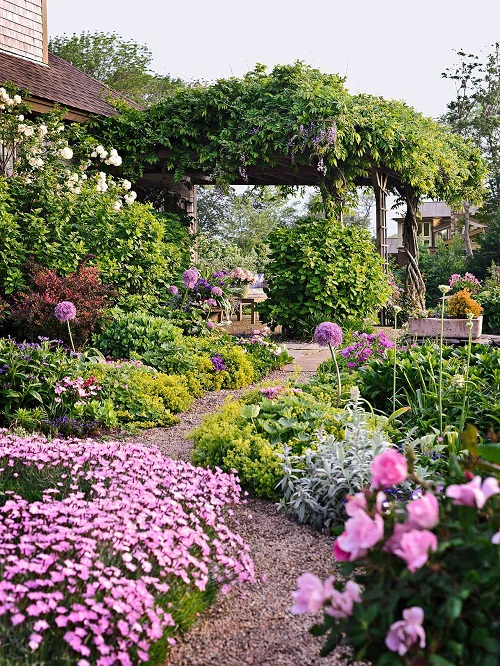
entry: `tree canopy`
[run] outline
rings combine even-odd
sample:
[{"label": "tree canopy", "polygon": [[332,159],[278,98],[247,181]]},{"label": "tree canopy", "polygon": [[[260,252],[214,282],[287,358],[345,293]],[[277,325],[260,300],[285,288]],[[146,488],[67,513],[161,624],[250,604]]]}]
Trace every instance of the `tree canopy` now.
[{"label": "tree canopy", "polygon": [[159,101],[174,90],[185,85],[180,79],[174,79],[167,75],[159,75],[150,69],[153,56],[149,48],[132,40],[125,40],[115,33],[91,32],[83,32],[79,34],[56,36],[49,41],[49,50],[63,58],[79,69],[140,104],[146,106]]}]

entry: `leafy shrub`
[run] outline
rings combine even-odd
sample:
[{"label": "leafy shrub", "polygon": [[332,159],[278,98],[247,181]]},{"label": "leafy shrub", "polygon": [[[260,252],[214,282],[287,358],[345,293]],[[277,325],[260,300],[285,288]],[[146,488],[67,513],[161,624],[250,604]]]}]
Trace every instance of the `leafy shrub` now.
[{"label": "leafy shrub", "polygon": [[[413,474],[410,458],[408,464],[400,454],[387,451],[378,457],[371,480],[372,490],[367,487],[348,501],[349,520],[334,546],[334,554],[341,563],[341,575],[349,580],[345,587],[333,577],[324,584],[310,573],[299,578],[299,589],[294,594],[294,613],[316,612],[321,604],[325,611],[323,624],[312,629],[315,635],[329,634],[321,654],[326,655],[338,644],[350,645],[349,661],[369,659],[375,666],[422,666],[476,666],[497,664],[499,655],[500,599],[496,591],[500,582],[499,554],[500,542],[500,504],[497,468],[487,458],[479,461],[481,471],[491,475],[487,479],[463,470],[455,458],[452,468],[453,475],[425,484]],[[390,477],[402,483],[409,474],[412,481],[420,485],[419,493],[408,503],[391,500],[381,492]],[[400,458],[389,463],[381,459],[389,454]],[[321,602],[313,608],[313,596]],[[497,446],[494,460],[500,460]]]},{"label": "leafy shrub", "polygon": [[483,287],[477,298],[484,310],[485,328],[490,331],[497,331],[500,327],[500,267],[492,265],[489,271],[489,274],[484,282]]},{"label": "leafy shrub", "polygon": [[226,508],[239,501],[240,489],[235,476],[196,468],[186,463],[165,458],[156,448],[121,442],[98,442],[91,440],[52,440],[36,437],[24,439],[0,433],[0,466],[5,469],[0,478],[0,567],[2,571],[1,632],[0,660],[5,666],[73,663],[148,663],[158,666],[166,661],[167,641],[181,627],[186,628],[211,598],[219,585],[254,580],[253,566],[245,543],[223,523]]},{"label": "leafy shrub", "polygon": [[465,289],[459,291],[450,297],[448,303],[448,314],[453,317],[463,318],[470,314],[476,317],[480,315],[483,309],[479,303],[472,298],[469,290],[465,288]]},{"label": "leafy shrub", "polygon": [[135,312],[124,312],[116,308],[108,313],[99,332],[95,334],[93,340],[94,344],[104,355],[119,359],[129,359],[135,356],[141,358],[148,353],[159,354],[167,354],[180,345],[181,331],[174,326],[164,318],[153,316],[141,311]]},{"label": "leafy shrub", "polygon": [[62,301],[72,301],[76,307],[77,317],[72,322],[72,332],[76,343],[80,346],[87,340],[96,327],[112,291],[101,282],[99,270],[81,265],[76,271],[65,277],[60,277],[53,271],[35,264],[31,266],[29,276],[31,288],[15,297],[10,316],[24,336],[30,340],[34,340],[41,335],[47,335],[53,338],[66,338],[68,334],[66,326],[57,320],[54,314],[55,306]]},{"label": "leafy shrub", "polygon": [[268,268],[269,278],[268,299],[257,306],[265,321],[275,326],[279,323],[293,334],[308,335],[320,321],[330,320],[342,323],[349,317],[363,317],[374,316],[390,295],[391,290],[380,259],[367,231],[353,225],[345,226],[333,220],[322,220],[307,218],[291,229],[278,229],[270,235],[271,261]]},{"label": "leafy shrub", "polygon": [[[468,387],[465,383],[467,348],[456,348],[445,346],[443,350],[443,405],[444,425],[455,426],[462,422],[475,424],[484,436],[500,429],[500,403],[498,399],[500,388],[500,375],[498,368],[500,350],[473,344],[470,365]],[[402,417],[405,428],[417,428],[418,435],[425,435],[439,427],[438,393],[439,373],[439,347],[431,342],[421,345],[397,350],[396,392],[396,408],[410,406],[411,410]],[[358,369],[360,394],[375,408],[385,413],[392,413],[393,377],[393,352],[389,350],[386,358],[369,359],[364,366]],[[465,415],[463,397],[466,390],[468,398],[465,404]]]},{"label": "leafy shrub", "polygon": [[279,487],[283,495],[279,506],[303,523],[309,523],[318,528],[331,526],[345,521],[344,503],[346,495],[352,495],[360,491],[370,478],[370,465],[374,457],[385,450],[389,445],[381,428],[374,428],[368,425],[368,415],[360,406],[357,399],[347,407],[343,420],[345,431],[344,437],[340,439],[333,435],[319,434],[317,444],[300,454],[293,454],[286,445],[283,454],[277,454],[281,460],[282,476]]},{"label": "leafy shrub", "polygon": [[316,433],[320,428],[325,432],[340,435],[342,431],[338,410],[299,390],[280,386],[250,392],[240,400],[226,403],[220,410],[206,417],[200,426],[193,431],[193,461],[197,464],[216,466],[229,470],[235,468],[244,487],[250,490],[260,497],[275,499],[279,496],[275,488],[281,479],[279,454],[283,452],[285,446],[299,455],[314,442]]},{"label": "leafy shrub", "polygon": [[423,241],[419,242],[419,265],[426,287],[426,299],[427,307],[431,308],[435,307],[442,294],[439,290],[439,285],[448,284],[451,276],[454,274],[462,274],[466,272],[467,268],[467,262],[463,237],[457,233],[447,245],[440,239],[438,239],[435,252],[431,253],[428,247],[423,244]]},{"label": "leafy shrub", "polygon": [[112,402],[116,411],[119,422],[128,426],[153,427],[171,425],[177,421],[175,414],[187,410],[191,405],[194,399],[185,377],[167,375],[136,362],[117,361],[119,362],[95,363],[89,364],[86,373],[86,377],[92,377],[101,387],[101,395]]}]

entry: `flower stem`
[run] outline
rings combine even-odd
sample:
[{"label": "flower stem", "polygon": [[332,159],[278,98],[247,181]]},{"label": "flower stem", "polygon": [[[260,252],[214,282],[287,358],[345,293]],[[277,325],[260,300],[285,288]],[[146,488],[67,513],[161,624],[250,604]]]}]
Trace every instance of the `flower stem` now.
[{"label": "flower stem", "polygon": [[336,369],[337,381],[337,401],[336,406],[338,409],[340,405],[341,393],[341,379],[340,372],[338,364],[335,353],[330,343],[328,343],[332,358]]},{"label": "flower stem", "polygon": [[462,407],[462,411],[459,432],[463,431],[465,423],[465,412],[466,404],[468,396],[468,382],[469,378],[470,364],[472,341],[472,332],[473,324],[470,318],[467,323],[469,331],[467,353],[467,358],[465,375],[464,388],[464,393]]},{"label": "flower stem", "polygon": [[397,313],[395,310],[394,315],[394,329],[395,333],[394,340],[394,345],[393,352],[394,350],[393,372],[393,405],[392,412],[394,413],[396,410],[396,386],[397,364]]},{"label": "flower stem", "polygon": [[71,346],[72,349],[75,354],[76,352],[70,326],[69,320],[67,320],[67,324],[69,335]]},{"label": "flower stem", "polygon": [[443,422],[442,399],[442,386],[443,364],[443,349],[444,327],[445,297],[444,299],[444,293],[441,299],[441,315],[440,338],[440,343],[439,347],[440,351],[439,356],[439,390],[438,394],[439,404],[439,425],[440,435],[443,431]]}]

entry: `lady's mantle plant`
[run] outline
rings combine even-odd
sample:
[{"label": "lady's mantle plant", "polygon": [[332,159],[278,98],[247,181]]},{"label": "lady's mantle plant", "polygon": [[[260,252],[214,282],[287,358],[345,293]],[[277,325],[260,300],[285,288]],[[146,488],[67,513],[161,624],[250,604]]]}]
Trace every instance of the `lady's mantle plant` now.
[{"label": "lady's mantle plant", "polygon": [[[334,556],[342,565],[342,573],[352,579],[345,587],[332,577],[323,584],[309,573],[299,579],[292,613],[324,611],[324,622],[311,630],[318,635],[329,634],[321,654],[327,654],[339,643],[351,645],[356,659],[368,658],[375,666],[403,664],[410,666],[495,665],[500,661],[500,596],[500,490],[497,478],[490,476],[483,478],[468,471],[464,474],[456,461],[453,467],[455,477],[448,479],[445,485],[425,484],[414,474],[412,457],[405,459],[399,452],[390,449],[373,459],[371,488],[349,497],[346,506],[347,519],[344,530],[334,544]],[[408,478],[421,485],[421,491],[407,504],[389,500],[382,489],[404,482]],[[480,467],[499,472],[495,466],[483,460]]]}]

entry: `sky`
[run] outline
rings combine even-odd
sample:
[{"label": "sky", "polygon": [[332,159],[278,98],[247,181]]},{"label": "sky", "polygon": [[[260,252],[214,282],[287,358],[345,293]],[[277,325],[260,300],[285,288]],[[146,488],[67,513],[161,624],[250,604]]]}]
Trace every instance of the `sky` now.
[{"label": "sky", "polygon": [[90,31],[115,32],[125,39],[132,39],[149,47],[154,54],[153,69],[159,73],[190,80],[209,81],[230,76],[241,76],[259,63],[272,66],[301,60],[328,73],[338,73],[345,77],[348,89],[353,93],[367,93],[404,101],[426,115],[436,117],[445,112],[447,103],[456,95],[453,82],[442,78],[441,73],[457,61],[456,50],[479,54],[500,39],[500,0],[413,0],[312,0],[253,0],[246,2],[235,0],[192,0],[185,2],[164,0],[48,0],[48,28],[50,36]]}]

